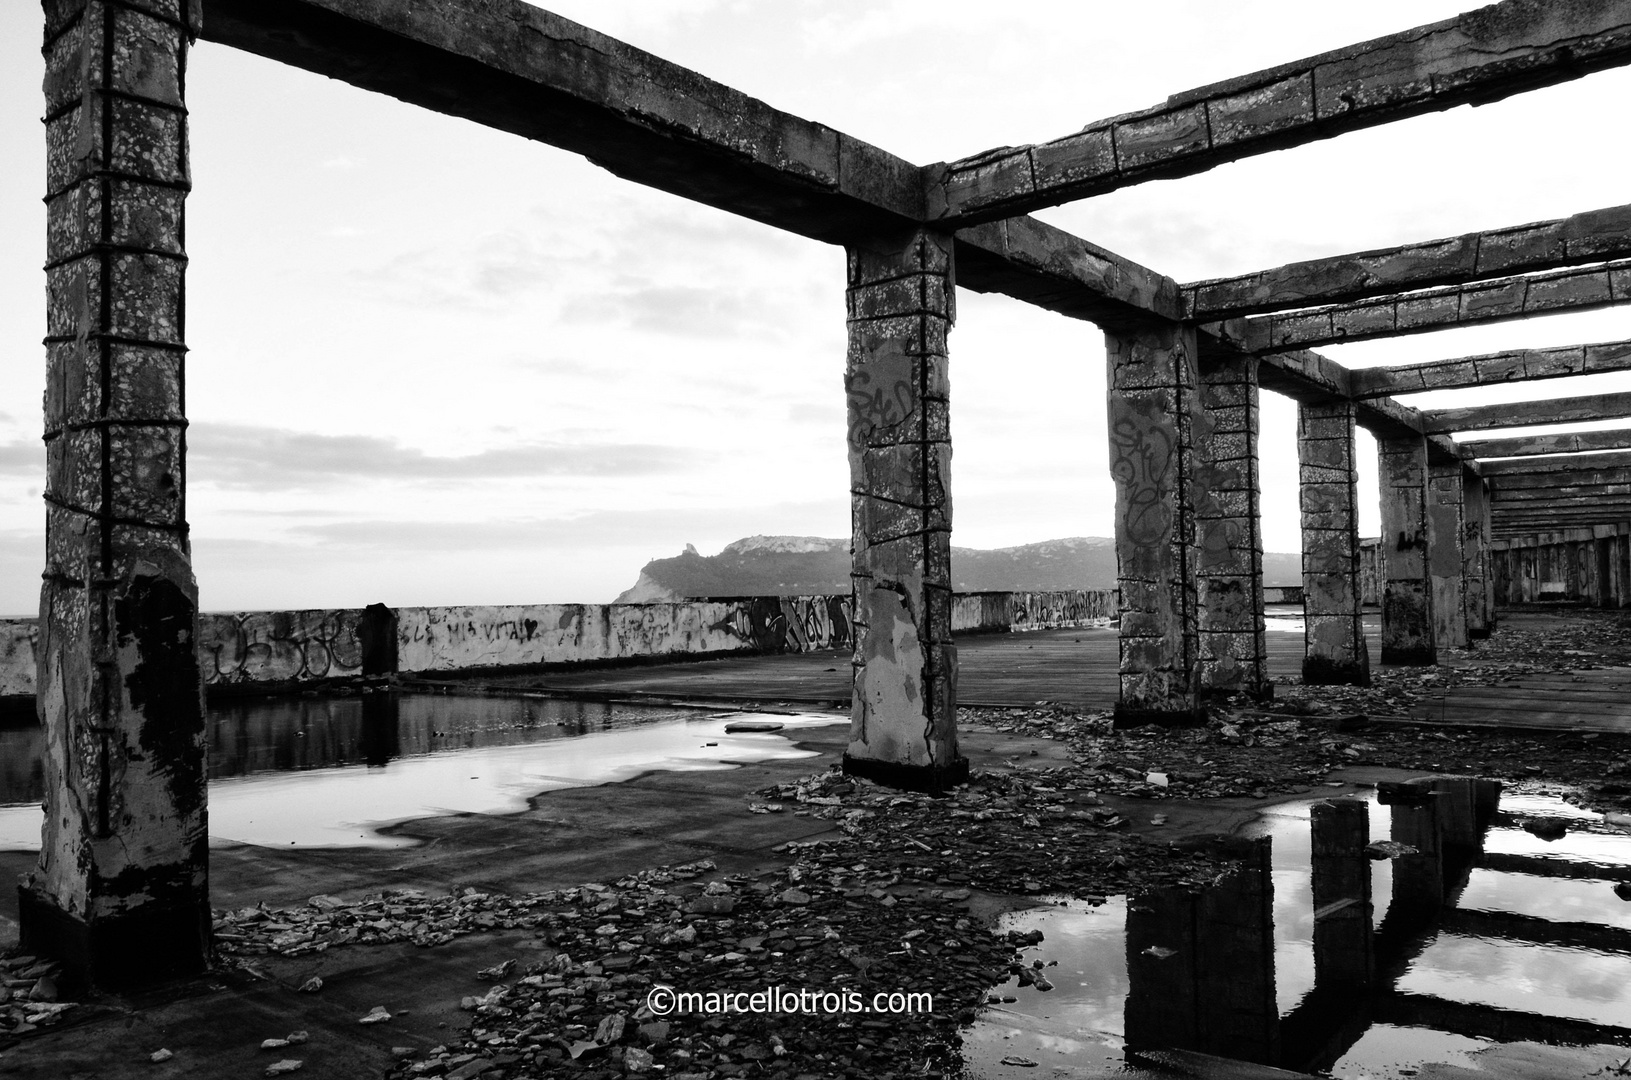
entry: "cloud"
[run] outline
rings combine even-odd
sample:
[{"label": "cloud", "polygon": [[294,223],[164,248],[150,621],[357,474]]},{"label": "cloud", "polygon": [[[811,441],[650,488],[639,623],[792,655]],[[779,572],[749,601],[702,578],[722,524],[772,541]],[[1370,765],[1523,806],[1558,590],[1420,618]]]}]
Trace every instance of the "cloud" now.
[{"label": "cloud", "polygon": [[545,476],[611,477],[656,475],[684,471],[712,455],[691,448],[638,443],[529,443],[457,457],[433,456],[388,438],[356,435],[336,436],[251,425],[196,423],[189,428],[189,472],[193,482],[263,491],[311,487],[342,480],[460,481]]},{"label": "cloud", "polygon": [[735,521],[743,534],[788,532],[802,535],[821,524],[842,526],[849,514],[845,500],[738,507],[699,507],[599,511],[567,519],[524,518],[462,522],[401,520],[348,521],[294,526],[289,534],[329,548],[389,551],[449,551],[579,549],[607,546],[665,545],[678,552],[687,537],[701,538],[729,532]]},{"label": "cloud", "polygon": [[562,323],[589,324],[621,323],[631,329],[711,340],[740,337],[750,328],[770,332],[773,337],[786,337],[789,324],[782,305],[768,291],[756,289],[729,289],[722,287],[665,286],[642,282],[631,287],[615,288],[582,297],[562,312]]},{"label": "cloud", "polygon": [[12,441],[0,444],[0,474],[13,475],[26,475],[44,479],[45,471],[45,449],[43,444],[38,438]]}]

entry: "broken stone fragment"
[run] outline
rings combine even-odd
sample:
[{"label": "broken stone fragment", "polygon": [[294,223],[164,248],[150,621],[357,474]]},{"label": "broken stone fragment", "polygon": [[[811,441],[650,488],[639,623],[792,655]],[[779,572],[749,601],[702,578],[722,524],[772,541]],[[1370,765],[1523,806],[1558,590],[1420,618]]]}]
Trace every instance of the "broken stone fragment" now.
[{"label": "broken stone fragment", "polygon": [[260,1045],[260,1050],[270,1050],[283,1049],[290,1045],[290,1041],[286,1038],[269,1038],[264,1040]]},{"label": "broken stone fragment", "polygon": [[1419,850],[1409,845],[1390,840],[1370,842],[1365,849],[1366,856],[1374,860],[1386,860],[1408,855],[1418,854]]},{"label": "broken stone fragment", "polygon": [[517,960],[511,958],[491,967],[476,971],[476,978],[486,981],[497,981],[506,978],[514,968]]},{"label": "broken stone fragment", "polygon": [[268,1077],[275,1077],[285,1075],[301,1069],[304,1061],[297,1059],[283,1059],[267,1067],[264,1074]]},{"label": "broken stone fragment", "polygon": [[358,1023],[369,1025],[381,1023],[391,1019],[392,1013],[383,1006],[375,1006],[368,1014],[359,1019]]},{"label": "broken stone fragment", "polygon": [[623,1037],[627,1021],[626,1015],[622,1013],[614,1013],[605,1017],[599,1022],[594,1035],[594,1041],[602,1045],[608,1045],[620,1041]]},{"label": "broken stone fragment", "polygon": [[813,899],[810,893],[794,888],[790,888],[778,894],[777,898],[781,903],[794,906],[808,905]]},{"label": "broken stone fragment", "polygon": [[174,1053],[166,1048],[162,1048],[149,1054],[150,1061],[154,1063],[162,1063],[169,1060],[174,1057]]},{"label": "broken stone fragment", "polygon": [[632,1073],[644,1073],[650,1070],[654,1064],[654,1058],[652,1054],[637,1047],[633,1047],[626,1050],[623,1056],[623,1063],[626,1070]]},{"label": "broken stone fragment", "polygon": [[286,1042],[291,1045],[296,1045],[303,1044],[309,1041],[309,1033],[304,1030],[298,1030],[289,1034],[286,1038]]},{"label": "broken stone fragment", "polygon": [[304,993],[315,993],[319,991],[323,988],[324,983],[321,977],[317,976],[312,976],[299,986],[298,991]]}]

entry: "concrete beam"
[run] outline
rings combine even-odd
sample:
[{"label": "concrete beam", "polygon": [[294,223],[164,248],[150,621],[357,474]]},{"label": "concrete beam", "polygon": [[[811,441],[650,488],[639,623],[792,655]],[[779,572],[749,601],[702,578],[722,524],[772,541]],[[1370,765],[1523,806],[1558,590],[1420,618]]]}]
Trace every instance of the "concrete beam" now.
[{"label": "concrete beam", "polygon": [[1006,295],[1073,318],[1088,320],[1109,331],[1128,330],[1154,316],[1175,322],[1182,314],[1176,281],[1030,217],[964,229],[956,234],[957,284],[973,291]]},{"label": "concrete beam", "polygon": [[1351,387],[1354,396],[1366,398],[1389,395],[1527,381],[1631,369],[1631,340],[1554,348],[1517,350],[1426,363],[1352,370]]},{"label": "concrete beam", "polygon": [[1508,321],[1537,315],[1590,310],[1617,305],[1631,299],[1631,259],[1588,268],[1563,270],[1414,292],[1281,314],[1245,318],[1244,348],[1259,353],[1408,335],[1488,322]]},{"label": "concrete beam", "polygon": [[1484,475],[1492,478],[1513,477],[1530,477],[1553,473],[1568,473],[1612,469],[1631,469],[1631,452],[1611,452],[1551,457],[1479,462]]},{"label": "concrete beam", "polygon": [[1631,429],[1613,429],[1601,431],[1523,436],[1499,439],[1470,441],[1459,443],[1462,455],[1469,459],[1501,458],[1563,454],[1610,450],[1631,449]]},{"label": "concrete beam", "polygon": [[1357,300],[1430,287],[1459,284],[1631,257],[1631,205],[1587,211],[1570,217],[1394,247],[1300,262],[1245,275],[1197,282],[1181,286],[1187,315],[1198,322]]},{"label": "concrete beam", "polygon": [[923,214],[919,167],[824,125],[793,116],[682,67],[519,0],[208,0],[201,37],[428,108],[580,153],[616,175],[824,241],[838,243],[917,223]]},{"label": "concrete beam", "polygon": [[1539,472],[1508,473],[1500,475],[1494,489],[1502,495],[1522,491],[1561,492],[1577,486],[1596,486],[1631,483],[1631,467],[1622,466],[1597,469],[1574,469],[1566,471],[1550,470]]},{"label": "concrete beam", "polygon": [[1445,433],[1531,426],[1609,419],[1631,418],[1631,391],[1537,401],[1428,411],[1421,414],[1425,432]]},{"label": "concrete beam", "polygon": [[1159,106],[1089,124],[1078,132],[1043,144],[999,148],[925,169],[929,218],[956,225],[1008,217],[1149,180],[1195,174],[1233,160],[1463,104],[1479,104],[1631,62],[1631,3],[1626,0],[1508,0],[1452,18],[1175,95]]},{"label": "concrete beam", "polygon": [[1503,488],[1496,497],[1496,505],[1511,509],[1546,506],[1559,507],[1582,505],[1602,506],[1614,499],[1631,497],[1631,483],[1621,482],[1613,483],[1573,483],[1533,488]]}]

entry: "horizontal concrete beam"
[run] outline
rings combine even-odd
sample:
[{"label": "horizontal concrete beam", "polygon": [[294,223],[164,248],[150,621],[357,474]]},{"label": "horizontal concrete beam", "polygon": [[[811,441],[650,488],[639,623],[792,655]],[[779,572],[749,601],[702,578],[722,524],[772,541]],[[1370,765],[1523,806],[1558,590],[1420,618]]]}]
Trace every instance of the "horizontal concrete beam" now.
[{"label": "horizontal concrete beam", "polygon": [[1241,342],[1251,351],[1259,353],[1408,335],[1472,324],[1506,321],[1539,315],[1610,307],[1631,300],[1631,259],[1593,267],[1564,270],[1415,292],[1282,314],[1256,316],[1242,320],[1246,329]]},{"label": "horizontal concrete beam", "polygon": [[1527,402],[1425,411],[1421,414],[1425,431],[1440,433],[1484,430],[1610,419],[1631,418],[1631,391]]},{"label": "horizontal concrete beam", "polygon": [[[1631,453],[1623,452],[1573,454],[1548,457],[1528,457],[1496,461],[1479,462],[1484,475],[1490,477],[1535,478],[1552,474],[1564,474],[1625,468],[1631,468]],[[1631,432],[1627,439],[1631,442]]]},{"label": "horizontal concrete beam", "polygon": [[1152,179],[1191,175],[1233,160],[1463,104],[1479,104],[1631,62],[1631,3],[1626,0],[1508,0],[1446,20],[1174,95],[1162,105],[1089,124],[1079,132],[1042,144],[1000,148],[926,169],[928,214],[932,220],[962,223],[1005,218]]},{"label": "horizontal concrete beam", "polygon": [[1514,547],[1543,545],[1558,543],[1576,543],[1615,536],[1631,534],[1631,520],[1559,530],[1511,530],[1504,535],[1497,546],[1501,549],[1509,550]]},{"label": "horizontal concrete beam", "polygon": [[1531,510],[1511,510],[1492,513],[1491,524],[1508,533],[1517,530],[1525,531],[1574,529],[1592,525],[1616,524],[1631,521],[1631,501],[1598,508],[1546,508]]},{"label": "horizontal concrete beam", "polygon": [[[1569,470],[1551,470],[1505,473],[1492,478],[1493,488],[1503,496],[1521,491],[1533,491],[1561,493],[1580,486],[1631,483],[1631,465],[1582,468],[1577,465]],[[1617,455],[1601,455],[1607,457]]]},{"label": "horizontal concrete beam", "polygon": [[1494,497],[1493,506],[1509,506],[1516,509],[1544,504],[1548,506],[1570,506],[1601,505],[1605,500],[1631,497],[1631,483],[1621,482],[1588,482],[1560,484],[1554,487],[1502,487]]},{"label": "horizontal concrete beam", "polygon": [[1351,381],[1354,397],[1370,397],[1526,381],[1631,369],[1631,340],[1552,348],[1516,350],[1424,363],[1352,370]]},{"label": "horizontal concrete beam", "polygon": [[663,59],[518,0],[206,0],[201,37],[428,108],[580,153],[619,176],[834,244],[922,218],[922,188],[919,167],[826,126],[796,117]]},{"label": "horizontal concrete beam", "polygon": [[1113,330],[1154,317],[1173,321],[1182,318],[1176,281],[1030,217],[964,229],[956,233],[956,284],[976,291],[1005,295]]},{"label": "horizontal concrete beam", "polygon": [[[202,37],[429,108],[582,154],[617,175],[818,240],[842,244],[917,222],[923,214],[920,168],[817,122],[801,119],[667,61],[518,0],[418,0],[208,0]],[[976,291],[997,292],[1114,328],[1142,314],[1171,320],[1182,317],[1175,282],[1128,260],[1033,220],[1020,219],[966,231],[958,240],[958,283]]]},{"label": "horizontal concrete beam", "polygon": [[1631,449],[1631,429],[1613,429],[1601,431],[1524,436],[1496,439],[1460,442],[1463,457],[1480,459],[1565,454],[1609,450]]},{"label": "horizontal concrete beam", "polygon": [[1471,282],[1631,257],[1631,206],[1617,206],[1563,218],[1384,249],[1304,261],[1254,273],[1187,284],[1182,287],[1187,313],[1195,320],[1211,320],[1356,300],[1418,289]]}]

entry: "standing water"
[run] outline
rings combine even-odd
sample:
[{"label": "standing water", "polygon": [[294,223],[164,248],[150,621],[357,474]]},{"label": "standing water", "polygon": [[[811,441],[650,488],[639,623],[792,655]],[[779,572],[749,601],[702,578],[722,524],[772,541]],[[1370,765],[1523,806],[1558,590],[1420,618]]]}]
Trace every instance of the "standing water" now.
[{"label": "standing water", "polygon": [[[763,715],[493,696],[401,695],[380,692],[354,697],[273,698],[212,705],[209,711],[209,817],[212,844],[248,843],[280,847],[412,846],[414,839],[382,835],[380,827],[413,818],[458,813],[510,813],[526,809],[529,798],[546,790],[618,781],[649,771],[718,770],[741,763],[815,756],[776,732],[726,732],[726,726]],[[36,723],[0,729],[0,849],[37,850],[41,841],[42,735]],[[836,715],[801,714],[770,717],[788,731],[846,721]]]},{"label": "standing water", "polygon": [[1383,787],[1365,798],[1285,803],[1267,814],[1253,835],[1233,844],[1240,869],[1205,891],[1173,890],[1093,904],[1072,900],[1008,915],[1001,929],[1044,934],[1021,954],[1028,964],[1041,961],[1051,992],[1010,981],[994,990],[983,1016],[964,1037],[969,1077],[1141,1076],[1139,1051],[1188,1051],[1354,1080],[1427,1076],[1440,1067],[1479,1068],[1477,1054],[1501,1043],[1525,1043],[1527,1055],[1562,1053],[1552,1047],[1596,1047],[1584,1072],[1616,1065],[1631,1047],[1631,902],[1631,819],[1582,811],[1549,794],[1499,794],[1498,785],[1484,781],[1440,779]]}]

